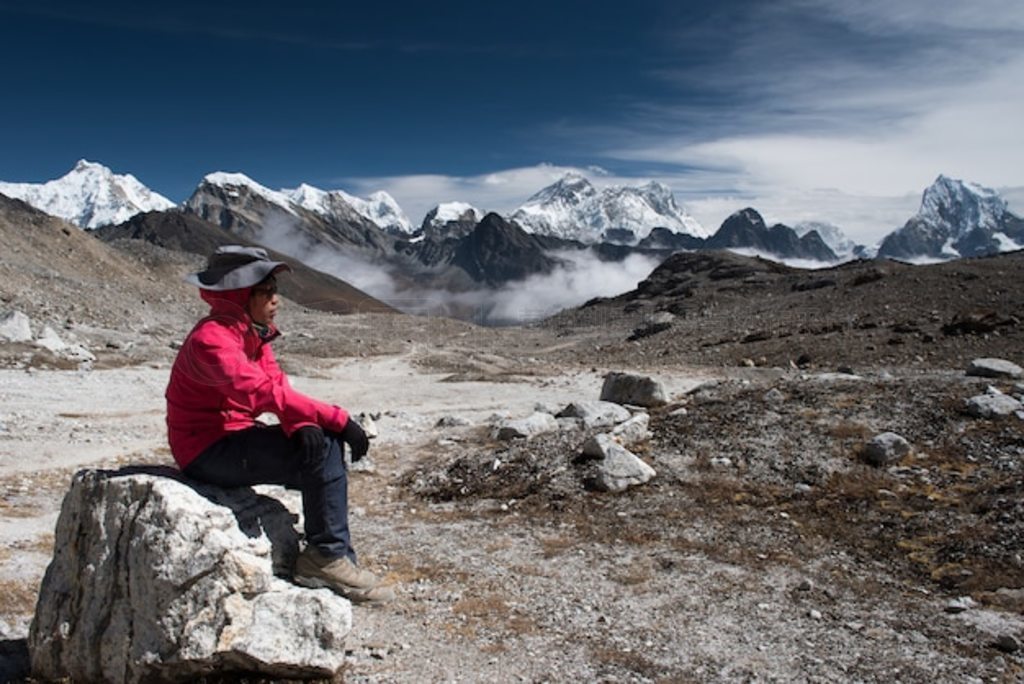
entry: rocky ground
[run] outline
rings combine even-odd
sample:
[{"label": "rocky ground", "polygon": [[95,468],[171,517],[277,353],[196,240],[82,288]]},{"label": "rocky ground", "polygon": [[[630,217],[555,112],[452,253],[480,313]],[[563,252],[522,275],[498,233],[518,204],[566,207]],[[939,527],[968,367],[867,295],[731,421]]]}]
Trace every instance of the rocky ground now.
[{"label": "rocky ground", "polygon": [[[371,468],[352,472],[352,525],[363,563],[398,582],[400,599],[385,608],[356,607],[344,679],[351,682],[462,681],[954,681],[1007,682],[1024,680],[1024,418],[974,418],[964,400],[994,389],[1011,396],[1024,394],[1023,380],[970,377],[964,370],[974,357],[1002,357],[1021,365],[1019,261],[994,262],[1007,291],[995,294],[986,278],[957,275],[986,265],[963,261],[960,271],[912,272],[936,296],[914,305],[899,274],[868,275],[873,264],[829,275],[836,283],[800,290],[793,284],[810,276],[746,272],[730,281],[679,271],[645,295],[598,302],[535,327],[487,329],[442,319],[382,315],[334,316],[286,308],[279,354],[300,390],[379,417]],[[175,318],[133,328],[73,320],[60,334],[84,343],[97,358],[83,365],[25,343],[0,345],[0,674],[15,681],[23,676],[24,638],[53,541],[53,522],[71,474],[80,468],[170,462],[164,442],[162,392],[175,344],[188,325]],[[495,440],[495,419],[598,398],[605,372],[625,370],[648,373],[666,382],[670,404],[649,410],[651,437],[633,449],[658,473],[650,482],[618,494],[588,490],[581,446],[594,429],[565,429],[526,440]],[[864,443],[886,430],[905,437],[911,450],[882,466],[870,464]],[[796,292],[826,302],[799,325],[768,324],[798,302]],[[994,311],[987,329],[956,330],[956,316]],[[681,278],[704,278],[691,295],[664,289]],[[965,282],[952,304],[934,282]],[[121,346],[99,342],[115,333],[129,336]]]}]

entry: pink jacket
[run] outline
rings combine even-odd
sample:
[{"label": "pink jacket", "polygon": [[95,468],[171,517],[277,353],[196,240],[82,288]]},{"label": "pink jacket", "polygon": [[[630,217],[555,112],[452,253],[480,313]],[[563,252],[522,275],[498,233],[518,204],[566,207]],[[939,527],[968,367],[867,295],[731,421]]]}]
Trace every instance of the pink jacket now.
[{"label": "pink jacket", "polygon": [[290,435],[298,428],[307,425],[318,425],[327,430],[340,431],[347,425],[348,415],[344,409],[317,401],[292,389],[288,380],[277,364],[269,342],[280,334],[274,329],[270,338],[262,339],[253,327],[246,309],[250,288],[225,291],[200,290],[202,298],[211,305],[211,314],[198,322],[184,342],[173,365],[166,393],[168,437],[172,453],[179,467],[184,468],[208,447],[228,433],[253,426],[258,415],[267,412],[277,415],[286,434]]}]

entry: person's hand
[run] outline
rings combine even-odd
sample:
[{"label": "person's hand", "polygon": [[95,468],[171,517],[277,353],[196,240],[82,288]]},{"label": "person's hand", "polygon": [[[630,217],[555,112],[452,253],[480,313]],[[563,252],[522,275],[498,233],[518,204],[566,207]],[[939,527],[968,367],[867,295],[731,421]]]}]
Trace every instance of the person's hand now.
[{"label": "person's hand", "polygon": [[361,459],[367,452],[369,448],[369,441],[367,436],[361,426],[350,417],[345,427],[339,434],[342,440],[349,445],[351,452],[351,460],[355,462]]},{"label": "person's hand", "polygon": [[321,428],[317,426],[308,425],[298,428],[292,435],[292,439],[295,444],[296,451],[299,453],[300,458],[304,460],[318,458],[322,456],[325,446],[325,437]]}]

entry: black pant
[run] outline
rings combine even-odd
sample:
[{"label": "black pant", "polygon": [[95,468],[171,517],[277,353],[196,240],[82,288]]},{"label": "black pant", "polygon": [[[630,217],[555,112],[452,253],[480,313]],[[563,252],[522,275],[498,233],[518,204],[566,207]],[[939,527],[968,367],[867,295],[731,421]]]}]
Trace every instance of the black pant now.
[{"label": "black pant", "polygon": [[348,522],[347,479],[342,442],[333,434],[325,432],[325,447],[322,454],[304,454],[284,433],[280,426],[256,426],[228,434],[202,452],[184,471],[188,477],[222,487],[237,487],[261,484],[274,484],[300,490],[302,494],[306,541],[327,558],[349,557],[355,564],[356,555],[352,547]]}]

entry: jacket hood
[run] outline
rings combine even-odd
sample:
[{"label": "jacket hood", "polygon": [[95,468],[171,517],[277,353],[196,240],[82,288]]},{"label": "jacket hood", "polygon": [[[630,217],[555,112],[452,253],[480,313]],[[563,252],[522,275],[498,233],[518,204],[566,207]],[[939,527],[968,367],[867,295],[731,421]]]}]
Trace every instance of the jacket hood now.
[{"label": "jacket hood", "polygon": [[252,287],[246,287],[232,290],[211,290],[200,287],[200,295],[211,307],[211,315],[218,316],[227,316],[241,320],[248,324],[251,320],[247,307]]}]

